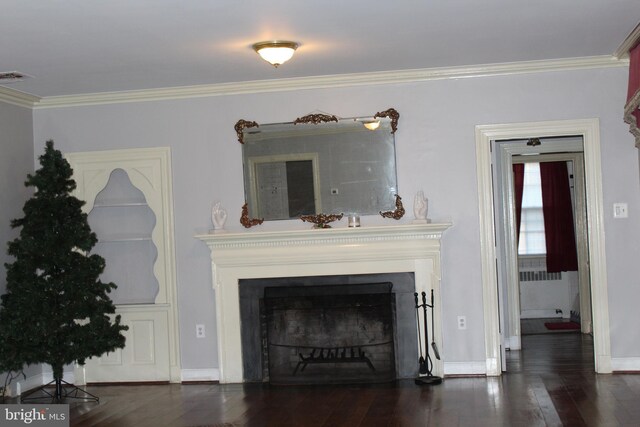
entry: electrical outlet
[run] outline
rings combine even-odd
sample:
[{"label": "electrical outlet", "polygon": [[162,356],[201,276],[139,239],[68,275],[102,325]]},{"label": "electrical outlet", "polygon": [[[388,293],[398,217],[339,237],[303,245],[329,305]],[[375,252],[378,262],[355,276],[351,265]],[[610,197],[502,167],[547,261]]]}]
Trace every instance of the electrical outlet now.
[{"label": "electrical outlet", "polygon": [[614,206],[614,218],[628,218],[628,204],[626,203],[614,203],[613,208]]},{"label": "electrical outlet", "polygon": [[196,327],[196,337],[199,338],[205,338],[205,326],[202,324],[197,324]]},{"label": "electrical outlet", "polygon": [[458,329],[461,330],[465,330],[467,329],[466,316],[459,316],[457,317],[457,321]]}]

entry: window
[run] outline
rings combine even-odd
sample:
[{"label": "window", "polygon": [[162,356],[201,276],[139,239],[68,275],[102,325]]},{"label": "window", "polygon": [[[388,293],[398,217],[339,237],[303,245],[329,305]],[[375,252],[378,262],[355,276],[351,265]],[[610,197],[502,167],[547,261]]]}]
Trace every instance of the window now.
[{"label": "window", "polygon": [[542,206],[542,196],[540,172],[540,163],[525,163],[521,218],[518,252],[519,255],[541,255],[546,253],[546,248],[543,211]]}]

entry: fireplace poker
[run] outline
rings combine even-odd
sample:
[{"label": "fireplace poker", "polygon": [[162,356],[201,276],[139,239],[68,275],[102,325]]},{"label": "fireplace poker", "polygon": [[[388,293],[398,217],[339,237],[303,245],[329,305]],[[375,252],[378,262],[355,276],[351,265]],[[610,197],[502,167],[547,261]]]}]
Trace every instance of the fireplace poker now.
[{"label": "fireplace poker", "polygon": [[431,293],[431,328],[432,332],[431,336],[432,340],[431,345],[433,349],[434,353],[435,356],[437,360],[440,360],[440,356],[439,351],[437,345],[435,341],[434,324],[435,324],[434,317],[434,292],[432,288]]},{"label": "fireplace poker", "polygon": [[[431,307],[432,313],[431,319],[432,335],[431,347],[433,348],[435,356],[439,361],[440,358],[434,336],[434,317],[433,310],[434,304],[433,289],[431,292],[431,304],[427,304],[426,293],[422,291],[422,304],[419,304],[418,293],[414,293],[417,322],[418,337],[420,354],[419,363],[419,374],[415,381],[416,385],[436,385],[442,383],[442,378],[432,374],[433,362],[429,353],[429,336],[428,331],[429,327],[427,319],[428,319],[427,309]],[[421,309],[422,309],[424,330],[424,356],[423,351],[419,318]]]}]

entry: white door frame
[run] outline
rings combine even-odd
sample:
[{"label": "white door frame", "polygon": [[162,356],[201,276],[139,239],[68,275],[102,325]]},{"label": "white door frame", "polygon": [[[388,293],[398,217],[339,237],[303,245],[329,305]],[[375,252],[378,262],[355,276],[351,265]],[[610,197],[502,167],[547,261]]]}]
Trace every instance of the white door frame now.
[{"label": "white door frame", "polygon": [[498,284],[496,266],[496,244],[494,216],[494,194],[492,180],[491,140],[520,139],[533,137],[582,136],[584,147],[585,181],[587,204],[587,238],[589,246],[590,279],[591,287],[595,369],[597,373],[612,373],[611,358],[605,244],[600,140],[598,119],[573,120],[487,125],[476,125],[477,182],[478,186],[481,254],[486,357],[486,374],[490,376],[501,376],[500,329],[499,319]]}]

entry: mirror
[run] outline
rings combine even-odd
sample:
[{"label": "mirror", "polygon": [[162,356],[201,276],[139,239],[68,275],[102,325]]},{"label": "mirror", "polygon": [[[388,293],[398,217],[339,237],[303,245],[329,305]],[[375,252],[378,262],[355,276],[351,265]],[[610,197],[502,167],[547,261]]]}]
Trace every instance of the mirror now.
[{"label": "mirror", "polygon": [[293,219],[304,215],[321,214],[344,214],[372,215],[383,211],[395,209],[397,189],[394,136],[400,115],[393,109],[389,109],[368,117],[339,119],[335,116],[324,114],[311,114],[287,123],[261,124],[245,120],[238,121],[235,127],[239,142],[243,144],[244,187],[249,217],[270,220]]}]

